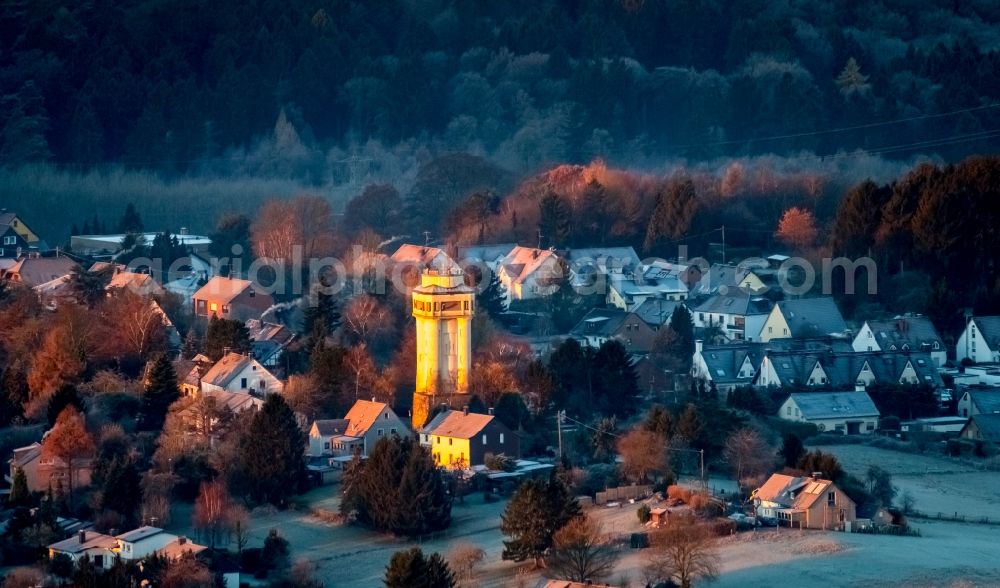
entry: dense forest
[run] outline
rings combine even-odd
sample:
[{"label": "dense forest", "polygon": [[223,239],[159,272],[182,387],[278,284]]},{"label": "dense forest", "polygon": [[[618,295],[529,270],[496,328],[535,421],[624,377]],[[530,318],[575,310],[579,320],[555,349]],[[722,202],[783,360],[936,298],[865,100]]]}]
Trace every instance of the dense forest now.
[{"label": "dense forest", "polygon": [[[1000,112],[992,107],[1000,84],[1000,7],[987,0],[914,9],[912,0],[871,3],[793,2],[546,1],[484,3],[471,0],[343,0],[211,2],[145,0],[72,2],[5,1],[0,9],[0,155],[5,163],[46,160],[81,167],[110,161],[171,174],[198,171],[285,174],[318,185],[331,181],[330,174],[355,174],[357,150],[373,139],[386,147],[413,140],[433,151],[448,149],[492,154],[506,168],[525,172],[553,162],[585,162],[595,157],[630,165],[666,155],[695,158],[807,150],[822,154],[857,148],[907,155],[932,149],[952,158],[982,149],[1000,123]],[[866,124],[908,119],[874,133]]]}]

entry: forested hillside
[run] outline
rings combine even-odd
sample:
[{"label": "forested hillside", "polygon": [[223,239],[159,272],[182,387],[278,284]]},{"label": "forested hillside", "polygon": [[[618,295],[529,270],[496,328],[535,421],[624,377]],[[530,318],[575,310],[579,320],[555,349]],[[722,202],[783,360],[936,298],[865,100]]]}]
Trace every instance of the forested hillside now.
[{"label": "forested hillside", "polygon": [[[679,2],[664,0],[613,2],[601,0],[482,2],[478,0],[216,0],[93,0],[85,2],[14,0],[0,4],[0,158],[6,164],[43,160],[83,167],[110,161],[170,174],[202,172],[280,175],[319,185],[357,173],[355,153],[371,139],[388,148],[408,140],[433,151],[466,150],[487,154],[508,169],[521,173],[555,162],[585,162],[597,156],[613,163],[636,165],[667,156],[694,158],[808,150],[821,154],[859,147],[901,157],[932,151],[952,160],[995,143],[995,135],[983,132],[1000,127],[1000,110],[987,107],[1000,99],[1000,4],[987,0],[956,3],[937,0],[938,11],[911,0],[888,0],[880,3],[816,1]],[[876,128],[838,129],[901,119],[913,120]],[[362,168],[379,163],[363,153]]]}]

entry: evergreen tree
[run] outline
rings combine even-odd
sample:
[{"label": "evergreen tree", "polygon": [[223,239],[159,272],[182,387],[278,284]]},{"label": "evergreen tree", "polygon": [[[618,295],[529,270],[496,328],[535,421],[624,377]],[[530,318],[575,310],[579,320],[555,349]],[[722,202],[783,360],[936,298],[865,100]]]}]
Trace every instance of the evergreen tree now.
[{"label": "evergreen tree", "polygon": [[504,541],[503,559],[518,562],[533,558],[538,564],[546,551],[553,546],[553,535],[574,517],[581,516],[582,512],[578,503],[569,490],[557,477],[551,476],[548,480],[530,479],[523,482],[515,492],[501,517],[501,532],[510,539]]},{"label": "evergreen tree", "polygon": [[192,327],[188,329],[182,344],[180,352],[183,359],[191,359],[200,352],[200,341],[197,333],[195,329]]},{"label": "evergreen tree", "polygon": [[882,210],[889,199],[891,193],[888,187],[880,187],[869,179],[849,190],[841,203],[833,227],[831,243],[834,254],[854,258],[867,255],[874,244],[876,235],[882,222]]},{"label": "evergreen tree", "polygon": [[46,409],[46,415],[50,427],[54,425],[58,417],[67,406],[73,406],[77,411],[82,412],[85,410],[84,402],[75,386],[69,384],[65,384],[56,390],[50,399]]},{"label": "evergreen tree", "polygon": [[589,246],[595,243],[604,246],[610,229],[610,225],[615,219],[614,203],[610,198],[608,192],[601,183],[594,179],[588,183],[582,194],[580,209],[574,228],[576,236],[575,241],[579,246]]},{"label": "evergreen tree", "polygon": [[653,211],[648,223],[644,243],[645,252],[663,254],[667,253],[667,246],[679,240],[688,233],[698,208],[698,202],[694,183],[689,179],[673,179],[668,182],[666,189],[657,194]]},{"label": "evergreen tree", "polygon": [[30,496],[27,484],[26,476],[23,468],[17,467],[15,470],[10,492],[7,501],[10,506],[21,506],[25,505]]},{"label": "evergreen tree", "polygon": [[486,286],[476,293],[476,301],[477,311],[484,311],[488,314],[490,318],[496,319],[508,311],[507,295],[507,291],[504,285],[500,281],[496,272],[490,272],[490,280]]},{"label": "evergreen tree", "polygon": [[334,333],[340,323],[341,317],[334,296],[323,291],[328,285],[320,278],[321,282],[318,287],[314,288],[307,300],[307,306],[303,309],[302,328],[302,334],[309,339],[314,345]]},{"label": "evergreen tree", "polygon": [[245,324],[239,321],[217,317],[213,316],[209,323],[206,333],[204,345],[204,354],[213,361],[217,361],[222,358],[226,349],[235,353],[249,353],[251,346],[251,341],[249,331]]},{"label": "evergreen tree", "polygon": [[677,305],[672,314],[670,320],[670,329],[676,334],[677,338],[673,347],[672,354],[679,363],[682,370],[686,372],[690,368],[695,348],[695,342],[694,325],[692,316],[685,306],[681,305]]},{"label": "evergreen tree", "polygon": [[296,421],[294,414],[280,394],[272,394],[267,397],[262,407],[252,418],[248,427],[238,433],[234,469],[236,482],[230,486],[242,490],[246,497],[257,503],[267,502],[283,506],[289,497],[296,493],[305,475],[304,449],[305,438]]},{"label": "evergreen tree", "polygon": [[18,365],[9,365],[2,373],[0,380],[0,426],[6,426],[18,418],[23,417],[23,407],[29,396],[30,391],[26,374]]},{"label": "evergreen tree", "polygon": [[136,517],[141,501],[141,494],[135,490],[141,487],[141,477],[133,460],[127,457],[113,459],[105,475],[101,493],[100,505],[101,511],[114,511],[123,516],[125,528],[130,528],[137,522]]},{"label": "evergreen tree", "polygon": [[564,199],[550,189],[541,199],[539,203],[539,223],[538,227],[541,234],[543,242],[553,247],[566,246],[570,232],[570,210]]},{"label": "evergreen tree", "polygon": [[414,547],[393,554],[387,567],[384,581],[386,588],[452,588],[457,584],[447,562],[436,552],[429,557],[425,557],[420,548]]},{"label": "evergreen tree", "polygon": [[638,377],[633,362],[621,342],[614,338],[603,343],[594,356],[593,363],[593,405],[602,414],[624,417],[634,413],[639,395]]},{"label": "evergreen tree", "polygon": [[346,373],[345,360],[347,353],[347,349],[341,346],[329,346],[321,339],[315,345],[309,358],[309,371],[316,389],[319,405],[326,408],[334,414],[341,414],[347,410],[347,403],[344,393],[345,377]]},{"label": "evergreen tree", "polygon": [[785,466],[791,468],[796,468],[805,451],[805,449],[801,439],[795,434],[791,432],[786,432],[783,436],[782,441],[782,445],[779,451],[779,455],[782,459]]},{"label": "evergreen tree", "polygon": [[153,431],[161,429],[165,420],[167,412],[171,404],[179,398],[179,388],[175,371],[172,363],[166,354],[159,354],[153,361],[142,397],[142,407],[139,425],[142,430]]},{"label": "evergreen tree", "polygon": [[112,277],[112,269],[108,268],[95,271],[89,271],[81,266],[73,267],[70,277],[70,287],[80,303],[92,308],[102,300],[106,298],[106,288]]},{"label": "evergreen tree", "polygon": [[133,203],[129,202],[118,224],[118,232],[125,234],[141,233],[143,230],[143,223]]},{"label": "evergreen tree", "polygon": [[694,404],[688,404],[678,419],[676,429],[676,435],[680,437],[696,447],[702,447],[704,439],[704,425],[698,410]]}]

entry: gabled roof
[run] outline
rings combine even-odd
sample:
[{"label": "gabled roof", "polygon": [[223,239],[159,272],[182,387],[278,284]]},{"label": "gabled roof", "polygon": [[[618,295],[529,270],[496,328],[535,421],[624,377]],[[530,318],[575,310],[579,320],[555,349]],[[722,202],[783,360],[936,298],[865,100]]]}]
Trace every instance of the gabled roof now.
[{"label": "gabled roof", "polygon": [[698,283],[692,287],[692,294],[697,295],[711,295],[739,290],[738,286],[749,274],[754,273],[753,269],[742,264],[738,266],[719,264],[713,264],[708,272],[704,273]]},{"label": "gabled roof", "polygon": [[847,326],[833,298],[829,297],[818,297],[779,301],[777,305],[788,326],[792,337],[813,337],[817,336],[843,333],[847,330]]},{"label": "gabled roof", "polygon": [[511,251],[500,263],[506,275],[515,283],[522,283],[542,266],[549,258],[555,258],[555,254],[549,250],[518,246]]},{"label": "gabled roof", "polygon": [[620,271],[638,268],[640,264],[640,258],[631,246],[624,247],[602,247],[571,249],[566,252],[566,258],[575,269],[580,267],[593,266],[603,271]]},{"label": "gabled roof", "polygon": [[349,421],[349,425],[346,431],[347,436],[360,437],[364,436],[377,420],[384,410],[391,410],[386,403],[363,400],[357,400],[345,416],[345,419]]},{"label": "gabled roof", "polygon": [[203,300],[211,300],[226,303],[231,301],[240,295],[245,291],[252,288],[252,282],[240,279],[220,276],[216,276],[212,278],[193,295],[193,298]]},{"label": "gabled roof", "polygon": [[860,391],[839,392],[821,392],[799,393],[791,394],[791,398],[800,410],[803,417],[808,420],[832,418],[881,416],[867,392]]},{"label": "gabled roof", "polygon": [[970,421],[963,430],[967,429],[974,422],[981,436],[984,440],[994,443],[1000,443],[1000,414],[978,414],[970,417]]},{"label": "gabled roof", "polygon": [[830,385],[847,387],[852,386],[858,381],[863,369],[867,365],[877,384],[899,383],[908,365],[913,369],[919,383],[934,386],[941,386],[943,382],[936,366],[927,352],[859,352],[847,351],[843,352],[818,349],[796,349],[792,351],[785,351],[771,347],[777,339],[768,343],[766,355],[774,371],[784,385],[806,383],[817,362],[823,369]]},{"label": "gabled roof", "polygon": [[977,316],[972,318],[979,331],[979,334],[991,349],[995,350],[1000,349],[1000,316]]},{"label": "gabled roof", "polygon": [[38,458],[41,454],[42,447],[40,443],[36,442],[24,447],[14,449],[12,452],[12,457],[9,461],[10,464],[15,467],[23,467]]},{"label": "gabled roof", "polygon": [[116,536],[116,538],[124,542],[132,543],[137,542],[164,532],[164,530],[160,528],[149,526],[143,526],[133,530]]},{"label": "gabled roof", "polygon": [[179,359],[173,362],[173,367],[179,383],[197,387],[200,380],[200,374],[198,364],[193,360]]},{"label": "gabled roof", "polygon": [[[245,368],[256,361],[248,356],[231,352],[217,362],[203,375],[202,380],[204,383],[225,388]],[[267,371],[261,365],[258,370]]]},{"label": "gabled roof", "polygon": [[69,554],[76,554],[89,549],[111,549],[117,545],[117,541],[115,537],[90,530],[82,531],[84,535],[84,541],[80,542],[80,532],[76,533],[72,536],[61,541],[48,545],[48,549],[58,552]]},{"label": "gabled roof", "polygon": [[765,298],[751,295],[746,291],[735,289],[724,294],[720,293],[712,295],[693,308],[693,312],[698,312],[744,316],[767,314],[771,309],[771,302]]},{"label": "gabled roof", "polygon": [[77,265],[75,261],[65,256],[47,257],[33,257],[29,256],[20,259],[5,272],[8,276],[18,276],[13,279],[31,287],[41,285],[71,273]]},{"label": "gabled roof", "polygon": [[979,412],[987,414],[996,413],[1000,413],[1000,390],[981,390],[973,391],[971,390],[967,392],[970,397],[970,401]]},{"label": "gabled roof", "polygon": [[349,426],[350,420],[346,419],[330,419],[316,420],[313,424],[316,429],[318,434],[322,436],[328,436],[343,435]]},{"label": "gabled roof", "polygon": [[921,346],[926,345],[933,348],[933,344],[937,342],[939,351],[945,349],[943,340],[928,317],[922,316],[900,316],[893,319],[885,320],[875,320],[866,322],[880,348],[887,351],[893,346],[898,350],[902,350],[904,345],[915,351],[921,350]]},{"label": "gabled roof", "polygon": [[649,298],[635,308],[633,312],[649,325],[657,327],[667,324],[670,321],[675,308],[679,305],[684,306],[684,301],[674,301],[664,300],[660,298]]},{"label": "gabled roof", "polygon": [[487,263],[492,263],[500,261],[510,253],[518,245],[515,243],[508,243],[504,244],[464,246],[458,249],[459,261],[481,261]]},{"label": "gabled roof", "polygon": [[614,336],[627,324],[645,322],[635,313],[625,311],[615,308],[596,308],[590,310],[573,328],[569,334],[575,337],[602,337],[609,338]]},{"label": "gabled roof", "polygon": [[438,414],[421,432],[436,436],[469,439],[479,434],[494,420],[494,416],[454,410],[448,410]]},{"label": "gabled roof", "polygon": [[162,293],[163,289],[155,280],[151,275],[141,273],[125,271],[121,271],[114,274],[106,288],[113,289],[126,288],[133,292],[145,295],[149,295]]},{"label": "gabled roof", "polygon": [[[711,380],[719,384],[730,383],[749,382],[756,373],[764,353],[764,343],[741,342],[732,344],[703,346],[701,354],[709,373]],[[739,376],[740,372],[748,358],[752,368],[749,376]]]},{"label": "gabled roof", "polygon": [[442,249],[436,247],[413,245],[415,244],[402,244],[391,257],[392,261],[399,263],[412,264],[421,267],[432,267],[432,269],[445,270],[457,267],[455,263]]},{"label": "gabled roof", "polygon": [[773,474],[761,487],[754,491],[753,497],[760,500],[779,504],[785,508],[798,509],[808,509],[830,489],[836,488],[832,481],[818,478],[789,476],[781,474]]},{"label": "gabled roof", "polygon": [[262,400],[250,394],[220,390],[209,390],[201,393],[205,398],[214,399],[216,408],[224,408],[236,414],[249,409],[259,409],[263,404]]},{"label": "gabled roof", "polygon": [[268,322],[255,319],[249,319],[245,323],[250,335],[250,338],[256,342],[272,341],[282,346],[287,345],[296,336],[293,332],[283,325]]}]

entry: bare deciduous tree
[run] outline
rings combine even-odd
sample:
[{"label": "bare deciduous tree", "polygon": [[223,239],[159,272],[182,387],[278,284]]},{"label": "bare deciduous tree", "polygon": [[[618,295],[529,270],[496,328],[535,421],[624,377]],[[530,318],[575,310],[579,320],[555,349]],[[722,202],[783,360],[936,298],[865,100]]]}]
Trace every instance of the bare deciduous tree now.
[{"label": "bare deciduous tree", "polygon": [[486,555],[484,550],[471,543],[462,542],[454,545],[449,552],[447,557],[449,565],[455,574],[460,586],[477,586],[476,567],[485,559]]},{"label": "bare deciduous tree", "polygon": [[718,554],[716,550],[716,538],[707,526],[691,519],[684,521],[678,520],[671,526],[650,536],[651,544],[644,570],[647,580],[651,583],[673,581],[682,588],[690,588],[696,579],[712,580],[718,576]]},{"label": "bare deciduous tree", "polygon": [[744,488],[756,486],[774,465],[774,450],[764,440],[756,430],[749,428],[742,428],[733,432],[727,439],[723,453],[726,460],[732,468],[734,477],[740,486]]},{"label": "bare deciduous tree", "polygon": [[573,519],[554,535],[552,550],[546,561],[548,568],[560,578],[578,582],[593,582],[605,578],[611,574],[620,556],[620,552],[607,535],[602,533],[599,525],[586,516],[581,516]]},{"label": "bare deciduous tree", "polygon": [[208,534],[209,547],[214,549],[217,540],[228,527],[227,515],[230,507],[230,499],[223,483],[219,481],[202,482],[199,495],[195,503],[192,518],[193,526]]},{"label": "bare deciduous tree", "polygon": [[394,331],[393,324],[393,315],[389,308],[374,297],[366,294],[361,294],[354,297],[345,305],[342,315],[343,326],[348,335],[356,342],[373,345],[390,337]]}]

